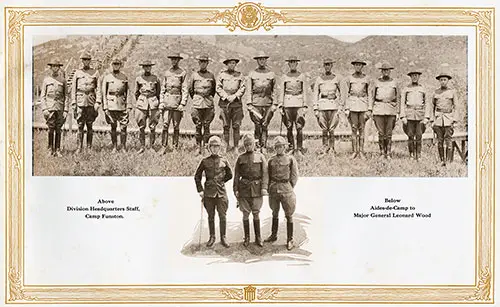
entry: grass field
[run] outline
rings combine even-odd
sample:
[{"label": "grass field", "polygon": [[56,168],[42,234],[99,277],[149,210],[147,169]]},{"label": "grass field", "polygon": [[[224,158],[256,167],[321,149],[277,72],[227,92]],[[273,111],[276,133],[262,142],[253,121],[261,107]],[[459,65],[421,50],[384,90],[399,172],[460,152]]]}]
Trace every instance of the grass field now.
[{"label": "grass field", "polygon": [[[136,135],[129,135],[128,142],[129,151],[111,154],[111,142],[109,134],[95,134],[94,139],[94,147],[92,151],[76,154],[76,133],[68,133],[63,140],[62,150],[63,156],[59,158],[48,156],[47,141],[47,133],[43,131],[34,131],[33,140],[33,175],[38,176],[193,176],[197,166],[203,156],[196,156],[195,142],[193,138],[181,138],[179,150],[162,156],[159,151],[161,147],[157,144],[153,150],[148,150],[142,154],[136,154],[140,144]],[[297,157],[299,165],[300,176],[318,177],[323,176],[362,177],[462,177],[467,176],[467,165],[461,162],[460,158],[456,154],[455,161],[445,167],[439,166],[436,146],[425,142],[422,148],[422,158],[418,161],[409,160],[406,142],[393,143],[393,160],[381,159],[378,154],[378,145],[374,143],[366,143],[367,160],[350,160],[351,146],[349,141],[336,142],[337,155],[320,155],[315,152],[321,148],[321,140],[316,138],[305,139],[305,147],[309,150],[304,157]],[[224,154],[232,166],[237,158],[237,153]],[[268,156],[272,154],[270,150]]]}]

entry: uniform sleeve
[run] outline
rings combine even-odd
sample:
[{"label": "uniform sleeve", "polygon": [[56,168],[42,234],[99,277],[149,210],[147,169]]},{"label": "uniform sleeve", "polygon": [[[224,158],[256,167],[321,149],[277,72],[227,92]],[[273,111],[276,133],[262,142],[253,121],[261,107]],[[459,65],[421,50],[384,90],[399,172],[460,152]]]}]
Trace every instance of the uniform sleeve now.
[{"label": "uniform sleeve", "polygon": [[199,164],[195,173],[194,178],[197,190],[198,193],[203,191],[202,178],[202,177],[204,170],[204,165],[203,161],[205,160],[201,160]]},{"label": "uniform sleeve", "polygon": [[241,100],[241,99],[245,92],[246,88],[245,83],[245,79],[242,73],[240,76],[241,80],[238,90],[235,94],[236,97]]},{"label": "uniform sleeve", "polygon": [[103,106],[103,110],[107,110],[108,106],[107,97],[107,76],[104,76],[102,80],[102,87]]},{"label": "uniform sleeve", "polygon": [[304,101],[303,106],[305,107],[309,107],[308,100],[309,95],[308,94],[308,87],[306,85],[306,78],[304,74],[302,74],[301,77],[302,85],[303,101]]},{"label": "uniform sleeve", "polygon": [[72,107],[76,107],[76,95],[78,79],[78,70],[77,70],[74,75],[73,80],[71,84],[70,93],[70,103]]},{"label": "uniform sleeve", "polygon": [[96,102],[97,104],[101,104],[102,102],[102,94],[100,78],[101,77],[99,71],[96,71],[95,75],[96,81]]},{"label": "uniform sleeve", "polygon": [[63,91],[64,95],[63,99],[64,103],[64,111],[67,112],[69,111],[69,107],[70,101],[68,100],[70,100],[67,94],[68,86],[67,87],[67,82],[64,78],[63,81]]},{"label": "uniform sleeve", "polygon": [[435,93],[433,93],[430,97],[429,101],[427,105],[425,113],[425,117],[428,119],[433,120],[434,116],[435,97]]},{"label": "uniform sleeve", "polygon": [[290,170],[290,182],[293,188],[294,187],[295,187],[298,180],[298,167],[296,159],[292,156],[290,156],[291,161]]},{"label": "uniform sleeve", "polygon": [[399,117],[402,118],[406,117],[406,98],[408,90],[405,86],[401,92],[400,101],[400,108]]},{"label": "uniform sleeve", "polygon": [[213,82],[212,81],[212,86],[210,92],[210,96],[215,96],[216,92],[216,81],[215,76],[212,72],[211,74],[211,79]]},{"label": "uniform sleeve", "polygon": [[350,81],[348,76],[340,81],[340,87],[341,101],[342,109],[346,109],[348,110],[347,100],[349,89],[349,85]]},{"label": "uniform sleeve", "polygon": [[228,95],[224,90],[223,87],[223,73],[221,72],[218,77],[217,79],[216,90],[217,94],[219,95],[220,99],[225,100],[227,99]]},{"label": "uniform sleeve", "polygon": [[141,84],[139,82],[139,77],[137,77],[135,81],[135,95],[134,95],[136,100],[138,100],[139,96],[140,96],[140,92]]},{"label": "uniform sleeve", "polygon": [[319,82],[320,78],[318,77],[317,77],[314,83],[313,92],[313,99],[312,97],[313,103],[313,110],[318,110],[319,106]]},{"label": "uniform sleeve", "polygon": [[252,103],[252,82],[253,72],[254,71],[250,72],[247,78],[246,82],[246,86],[248,89],[247,101],[246,103],[247,105],[251,105]]},{"label": "uniform sleeve", "polygon": [[397,114],[399,114],[401,109],[401,91],[400,84],[396,82],[395,86],[396,98],[396,110]]},{"label": "uniform sleeve", "polygon": [[224,182],[226,182],[232,179],[233,177],[233,176],[230,166],[229,167],[229,163],[226,159],[224,162],[225,162],[225,171]]},{"label": "uniform sleeve", "polygon": [[193,98],[194,94],[194,74],[195,74],[194,72],[188,80],[187,83],[188,92],[190,97]]},{"label": "uniform sleeve", "polygon": [[[279,107],[283,107],[284,103],[285,95],[285,87],[286,77],[284,76],[282,77],[281,77],[279,81],[274,83],[280,83],[277,89],[274,90],[278,91],[278,94],[276,95],[278,98],[278,100],[275,99],[273,103]],[[277,80],[277,78],[274,79]],[[276,88],[276,84],[275,85]]]},{"label": "uniform sleeve", "polygon": [[237,158],[235,165],[234,171],[233,186],[233,191],[236,193],[238,191],[238,187],[240,178],[240,163],[241,156]]},{"label": "uniform sleeve", "polygon": [[47,83],[45,78],[44,78],[41,90],[40,98],[42,107],[42,110],[46,110],[47,109],[46,100],[46,91]]},{"label": "uniform sleeve", "polygon": [[133,104],[132,99],[131,99],[129,94],[130,88],[129,83],[126,77],[125,82],[125,100],[127,104],[127,108],[129,109],[133,108]]},{"label": "uniform sleeve", "polygon": [[458,96],[457,92],[454,88],[453,92],[453,96],[452,107],[453,108],[452,113],[452,118],[453,122],[457,122],[457,118],[458,118],[457,114],[457,110]]},{"label": "uniform sleeve", "polygon": [[270,158],[267,162],[267,188],[268,192],[270,189],[270,185],[271,179],[270,181],[271,177],[270,179],[271,174],[271,170],[272,158]]},{"label": "uniform sleeve", "polygon": [[368,110],[372,112],[373,108],[375,98],[376,86],[374,81],[372,80],[371,79],[368,83]]},{"label": "uniform sleeve", "polygon": [[268,168],[268,164],[264,155],[263,154],[261,155],[262,159],[262,188],[268,190],[269,180]]},{"label": "uniform sleeve", "polygon": [[160,98],[160,103],[164,103],[165,99],[166,87],[167,76],[165,75],[164,75],[161,80]]},{"label": "uniform sleeve", "polygon": [[187,102],[188,91],[187,80],[186,81],[187,75],[185,71],[184,72],[182,78],[182,84],[181,86],[182,96],[180,104],[184,106],[186,106]]},{"label": "uniform sleeve", "polygon": [[282,105],[282,100],[283,102],[284,97],[282,94],[281,96],[282,90],[284,94],[284,86],[280,86],[281,84],[278,77],[274,73],[272,74],[273,78],[273,86],[272,99],[272,103],[274,106],[278,106]]},{"label": "uniform sleeve", "polygon": [[161,85],[160,80],[157,76],[156,78],[155,89],[155,96],[157,97],[158,101],[160,101],[161,89]]}]

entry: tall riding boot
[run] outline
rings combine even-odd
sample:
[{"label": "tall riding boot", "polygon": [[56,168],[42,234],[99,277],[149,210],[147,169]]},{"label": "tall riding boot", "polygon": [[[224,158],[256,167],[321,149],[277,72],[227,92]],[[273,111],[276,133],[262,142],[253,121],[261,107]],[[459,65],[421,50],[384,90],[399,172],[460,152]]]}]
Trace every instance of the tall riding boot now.
[{"label": "tall riding boot", "polygon": [[263,243],[262,243],[260,225],[260,220],[258,219],[253,219],[254,230],[255,236],[255,242],[257,246],[263,247]]},{"label": "tall riding boot", "polygon": [[153,128],[150,132],[149,136],[150,140],[150,148],[153,148],[155,141],[156,136],[156,132]]},{"label": "tall riding boot", "polygon": [[53,155],[55,151],[54,140],[54,133],[55,133],[54,129],[49,129],[48,132],[48,143],[49,155]]},{"label": "tall riding boot", "polygon": [[293,239],[293,222],[287,221],[287,250],[291,250],[295,247]]},{"label": "tall riding boot", "polygon": [[122,150],[127,151],[127,144],[126,146],[127,140],[127,128],[125,127],[124,126],[121,130],[121,134],[120,139],[122,147]]},{"label": "tall riding boot", "polygon": [[143,153],[145,150],[145,131],[143,130],[142,129],[139,133],[140,148],[138,152],[139,153]]},{"label": "tall riding boot", "polygon": [[[209,227],[209,231],[210,237],[209,235],[209,240],[206,245],[207,247],[211,247],[214,245],[215,241],[215,222],[214,220],[210,220],[208,221]],[[202,231],[201,228],[200,231]]]},{"label": "tall riding boot", "polygon": [[287,140],[289,144],[289,149],[290,151],[294,151],[295,149],[295,143],[293,135],[293,127],[289,127],[291,128],[287,128]]},{"label": "tall riding boot", "polygon": [[379,135],[378,142],[379,146],[380,156],[384,156],[385,150],[384,151],[385,145],[385,141],[384,137]]},{"label": "tall riding boot", "polygon": [[453,159],[452,147],[446,146],[446,160],[449,164],[450,163],[454,160]]},{"label": "tall riding boot", "polygon": [[329,151],[334,154],[336,153],[335,148],[335,137],[334,132],[333,130],[329,132],[329,139],[328,137],[329,145]]},{"label": "tall riding boot", "polygon": [[83,152],[83,136],[84,132],[83,129],[78,129],[77,136],[77,147],[78,145],[77,152],[79,153]]},{"label": "tall riding boot", "polygon": [[262,148],[267,148],[268,134],[268,128],[267,126],[263,126],[262,129]]},{"label": "tall riding boot", "polygon": [[407,140],[408,146],[408,147],[410,158],[411,158],[415,157],[415,153],[414,142],[413,138],[409,138],[408,142]]},{"label": "tall riding boot", "polygon": [[246,248],[249,244],[250,240],[250,233],[249,220],[243,220],[244,236],[244,240],[243,244]]},{"label": "tall riding boot", "polygon": [[116,127],[114,130],[112,127],[111,132],[111,140],[112,142],[113,152],[116,152],[117,150],[117,134]]},{"label": "tall riding boot", "polygon": [[226,240],[226,220],[220,220],[220,235],[221,245],[227,248],[229,248],[229,245]]},{"label": "tall riding boot", "polygon": [[93,137],[93,130],[92,126],[87,126],[87,131],[86,142],[87,142],[86,146],[89,151],[92,147]]},{"label": "tall riding boot", "polygon": [[174,128],[173,135],[173,139],[172,143],[175,149],[178,149],[179,147],[179,138],[180,132],[179,128]]},{"label": "tall riding boot", "polygon": [[275,242],[277,239],[277,235],[279,219],[276,217],[275,219],[273,216],[272,223],[271,235],[263,242]]},{"label": "tall riding boot", "polygon": [[162,132],[162,141],[163,153],[164,155],[167,151],[168,153],[168,136],[169,134],[168,129],[163,129]]},{"label": "tall riding boot", "polygon": [[353,159],[357,157],[358,155],[358,145],[359,147],[357,135],[353,135],[351,136],[352,148],[353,152],[350,158]]},{"label": "tall riding boot", "polygon": [[421,156],[421,152],[422,142],[420,141],[415,141],[415,159],[418,161],[419,160]]},{"label": "tall riding boot", "polygon": [[202,126],[197,126],[195,130],[195,138],[198,149],[199,148],[201,147],[202,137],[203,139],[202,130]]},{"label": "tall riding boot", "polygon": [[444,148],[443,144],[438,144],[438,151],[440,162],[441,162],[441,166],[445,166],[446,164],[445,157]]},{"label": "tall riding boot", "polygon": [[61,131],[60,129],[56,129],[55,132],[55,141],[54,139],[55,147],[55,151],[54,155],[56,156],[61,157],[62,155],[60,151],[61,141]]},{"label": "tall riding boot", "polygon": [[238,127],[233,127],[233,144],[235,149],[237,150],[239,144],[240,136],[240,128]]},{"label": "tall riding boot", "polygon": [[365,140],[364,139],[364,135],[359,135],[358,138],[358,150],[360,158],[365,159],[366,159],[366,156],[364,152],[364,144]]},{"label": "tall riding boot", "polygon": [[303,133],[302,129],[297,129],[296,134],[297,132],[297,148],[299,152],[300,153],[304,154],[305,152],[305,150],[303,146]]},{"label": "tall riding boot", "polygon": [[229,151],[231,147],[230,146],[230,134],[229,127],[224,127],[223,134],[223,136],[224,142],[226,146],[226,150]]},{"label": "tall riding boot", "polygon": [[254,136],[258,143],[258,145],[260,148],[263,147],[262,136],[262,128],[259,124],[255,124],[255,127]]},{"label": "tall riding boot", "polygon": [[329,151],[328,144],[329,141],[328,136],[328,131],[324,130],[322,132],[322,147],[320,151],[318,152],[321,154],[327,153]]},{"label": "tall riding boot", "polygon": [[386,149],[387,157],[388,159],[392,159],[392,137],[387,139],[386,140]]}]

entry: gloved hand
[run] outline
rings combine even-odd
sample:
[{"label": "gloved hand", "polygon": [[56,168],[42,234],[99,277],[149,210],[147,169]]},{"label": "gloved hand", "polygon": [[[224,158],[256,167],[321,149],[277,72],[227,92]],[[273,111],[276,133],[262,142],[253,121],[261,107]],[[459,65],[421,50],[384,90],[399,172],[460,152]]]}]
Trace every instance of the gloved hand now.
[{"label": "gloved hand", "polygon": [[49,119],[48,118],[50,115],[50,111],[48,110],[43,110],[43,115],[45,119]]},{"label": "gloved hand", "polygon": [[317,116],[317,119],[320,115],[320,114],[319,110],[314,110],[314,114],[316,118]]},{"label": "gloved hand", "polygon": [[430,119],[426,118],[422,120],[422,122],[424,125],[428,125],[426,124],[430,121],[428,120]]},{"label": "gloved hand", "polygon": [[349,109],[345,109],[344,112],[345,116],[348,117],[349,117],[350,111]]},{"label": "gloved hand", "polygon": [[407,123],[408,122],[406,117],[402,117],[401,119],[402,123],[406,125]]},{"label": "gloved hand", "polygon": [[202,198],[204,197],[204,192],[202,191],[198,193],[201,199]]},{"label": "gloved hand", "polygon": [[68,113],[69,112],[65,110],[64,112],[63,110],[63,119],[66,120],[66,118]]},{"label": "gloved hand", "polygon": [[179,105],[177,108],[178,111],[183,112],[184,110],[184,105]]},{"label": "gloved hand", "polygon": [[239,196],[239,191],[234,191],[234,194],[237,199]]},{"label": "gloved hand", "polygon": [[372,118],[373,114],[371,110],[368,110],[366,113],[369,118]]},{"label": "gloved hand", "polygon": [[95,103],[94,106],[94,110],[97,112],[99,110],[100,104],[101,103]]},{"label": "gloved hand", "polygon": [[273,104],[270,109],[272,111],[270,112],[275,112],[277,108],[277,106]]},{"label": "gloved hand", "polygon": [[165,109],[165,104],[164,103],[160,103],[159,106],[159,108],[161,111]]},{"label": "gloved hand", "polygon": [[267,189],[262,189],[261,192],[262,196],[267,196],[268,194],[268,193]]}]

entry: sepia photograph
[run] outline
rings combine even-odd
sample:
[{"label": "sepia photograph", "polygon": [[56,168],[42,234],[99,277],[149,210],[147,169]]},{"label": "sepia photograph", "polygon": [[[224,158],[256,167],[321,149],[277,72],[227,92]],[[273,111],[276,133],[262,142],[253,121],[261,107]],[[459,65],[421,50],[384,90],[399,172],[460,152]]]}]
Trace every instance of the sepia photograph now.
[{"label": "sepia photograph", "polygon": [[214,154],[209,140],[220,145],[218,155],[224,157],[234,170],[239,155],[246,153],[245,138],[255,140],[254,150],[268,160],[277,154],[274,145],[284,143],[286,155],[296,159],[302,177],[468,177],[468,139],[467,36],[443,35],[353,36],[299,35],[39,35],[33,37],[33,102],[32,106],[33,176],[192,176],[203,158]]}]

